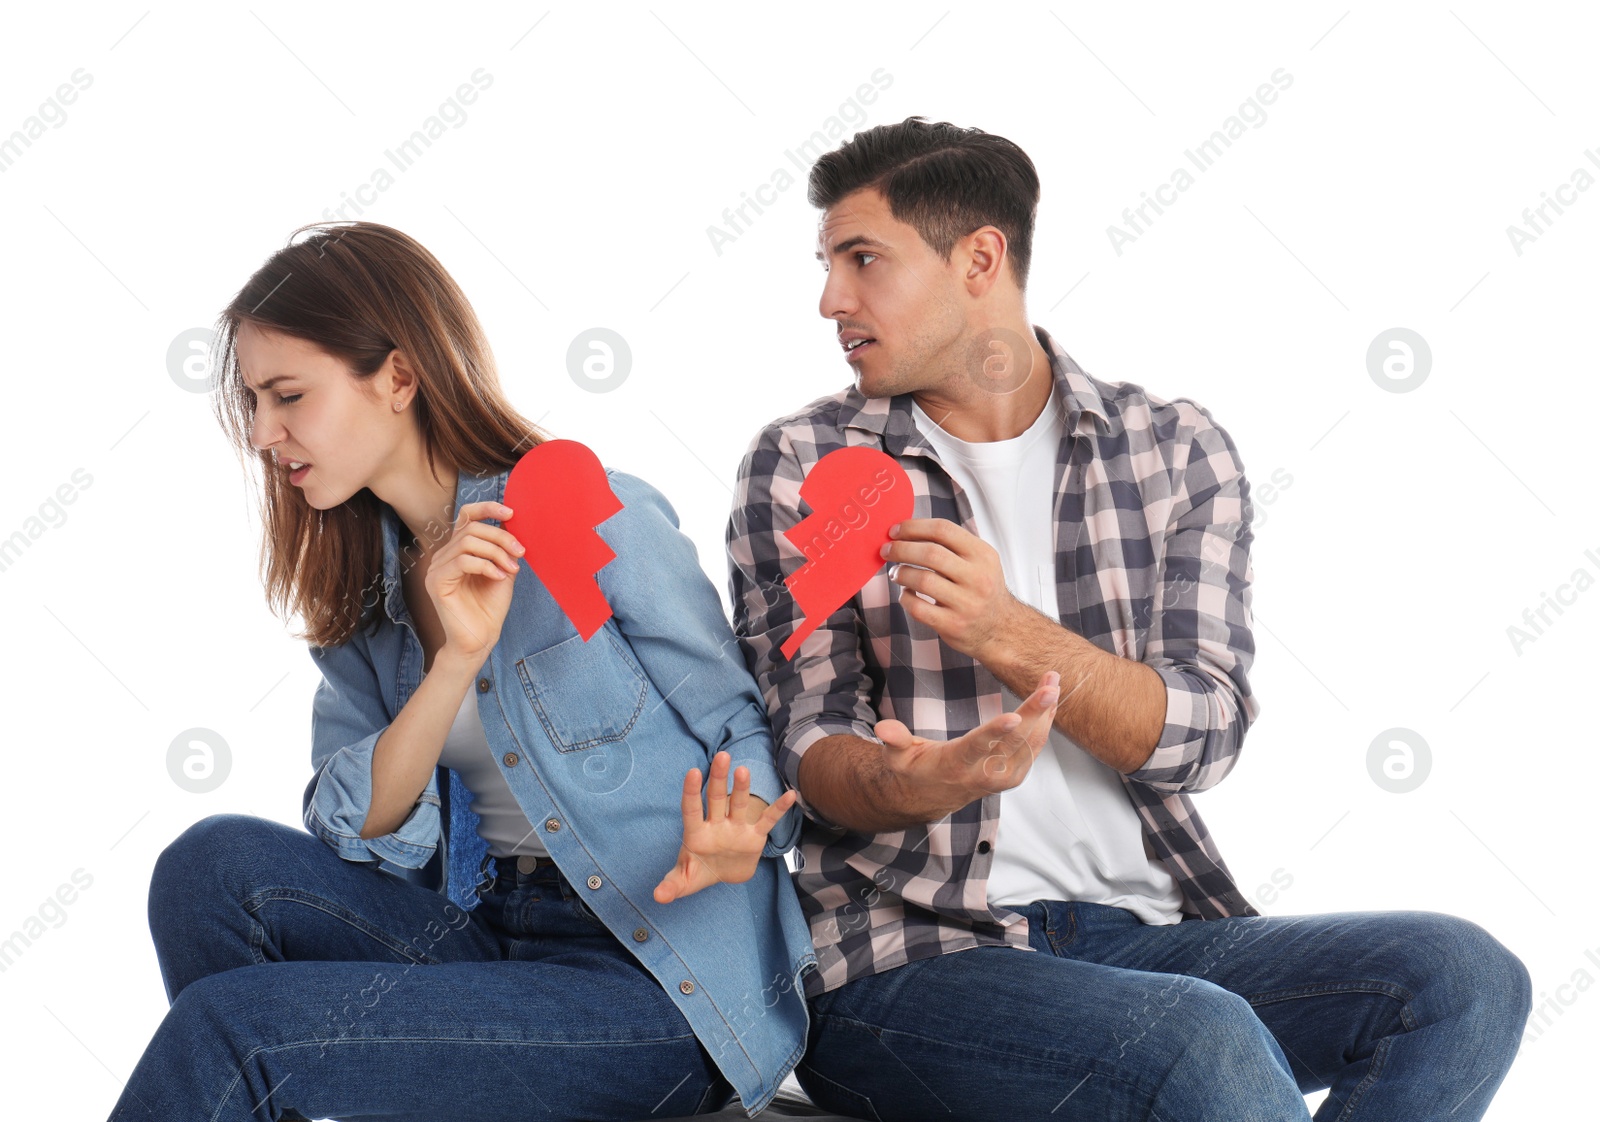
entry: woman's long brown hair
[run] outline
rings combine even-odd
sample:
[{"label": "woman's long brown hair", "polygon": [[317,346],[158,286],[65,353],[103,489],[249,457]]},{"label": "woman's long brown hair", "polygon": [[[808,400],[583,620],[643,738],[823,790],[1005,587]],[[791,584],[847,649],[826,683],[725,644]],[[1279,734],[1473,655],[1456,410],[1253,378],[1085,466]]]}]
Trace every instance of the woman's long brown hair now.
[{"label": "woman's long brown hair", "polygon": [[412,409],[431,469],[441,461],[473,475],[486,475],[509,468],[530,448],[551,436],[521,416],[503,395],[488,340],[463,292],[434,256],[408,235],[382,224],[358,221],[302,225],[249,279],[219,316],[212,357],[216,380],[213,404],[218,420],[244,464],[261,468],[264,532],[261,549],[261,576],[269,607],[282,618],[298,613],[306,628],[296,637],[316,646],[338,646],[375,615],[383,597],[381,501],[366,487],[338,506],[321,512],[310,505],[265,452],[250,444],[256,402],[243,383],[235,351],[236,333],[244,322],[309,341],[343,362],[365,386],[396,347],[406,354],[419,379]]}]

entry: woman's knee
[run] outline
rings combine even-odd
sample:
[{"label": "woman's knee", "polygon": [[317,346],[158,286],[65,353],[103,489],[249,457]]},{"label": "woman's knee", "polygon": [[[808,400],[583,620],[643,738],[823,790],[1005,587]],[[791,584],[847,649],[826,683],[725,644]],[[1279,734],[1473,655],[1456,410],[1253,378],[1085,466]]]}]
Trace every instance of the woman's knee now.
[{"label": "woman's knee", "polygon": [[[219,1048],[236,1061],[266,1044],[275,1043],[261,1035],[268,1026],[263,1019],[271,1016],[269,1011],[277,1007],[270,984],[275,976],[265,972],[277,963],[264,966],[246,966],[196,978],[175,997],[162,1025],[162,1031],[183,1042],[190,1042],[214,1052]],[[280,971],[276,976],[287,978],[287,973]]]},{"label": "woman's knee", "polygon": [[273,833],[286,828],[273,821],[243,814],[223,813],[207,816],[189,826],[161,851],[152,870],[148,904],[149,921],[153,932],[166,923],[179,921],[196,907],[215,903],[220,897],[230,895],[224,889],[241,887],[231,883],[247,865],[249,856],[263,854]]},{"label": "woman's knee", "polygon": [[216,813],[194,822],[170,842],[158,857],[157,868],[188,865],[201,866],[217,863],[236,864],[239,857],[261,853],[279,834],[299,832],[278,822],[256,816],[234,813]]}]

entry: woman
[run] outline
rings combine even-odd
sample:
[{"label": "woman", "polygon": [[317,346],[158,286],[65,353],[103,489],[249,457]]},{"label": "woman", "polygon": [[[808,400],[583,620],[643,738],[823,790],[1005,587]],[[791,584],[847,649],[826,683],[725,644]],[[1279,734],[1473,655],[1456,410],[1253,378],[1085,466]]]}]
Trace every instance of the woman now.
[{"label": "woman", "polygon": [[614,615],[585,642],[520,555],[523,547],[501,526],[508,469],[545,435],[504,400],[480,326],[458,287],[431,254],[399,230],[359,221],[325,226],[269,258],[222,314],[218,345],[217,415],[242,457],[253,454],[265,472],[263,569],[270,604],[297,610],[322,678],[313,703],[313,776],[304,795],[305,832],[244,815],[213,815],[185,831],[159,857],[152,876],[149,919],[171,1008],[126,1086],[113,1118],[661,1118],[716,1111],[736,1092],[752,1115],[769,1101],[803,1050],[808,1016],[798,977],[816,958],[782,855],[795,843],[800,813],[776,770],[766,711],[713,590],[667,499],[644,481],[613,469],[605,477],[624,507],[594,529],[617,555],[596,576]]}]

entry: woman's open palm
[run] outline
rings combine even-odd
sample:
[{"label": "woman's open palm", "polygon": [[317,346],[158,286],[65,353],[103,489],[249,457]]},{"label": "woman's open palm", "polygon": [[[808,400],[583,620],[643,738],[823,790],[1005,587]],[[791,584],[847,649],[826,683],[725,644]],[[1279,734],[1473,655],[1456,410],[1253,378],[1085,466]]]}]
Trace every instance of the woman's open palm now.
[{"label": "woman's open palm", "polygon": [[727,788],[731,757],[725,750],[713,758],[706,801],[702,809],[700,769],[694,767],[686,775],[682,792],[683,838],[678,860],[653,891],[656,902],[667,903],[720,882],[741,883],[750,879],[755,873],[769,833],[799,796],[791,789],[752,819],[753,809],[761,801],[749,793],[750,771],[742,766],[736,770],[731,797]]}]

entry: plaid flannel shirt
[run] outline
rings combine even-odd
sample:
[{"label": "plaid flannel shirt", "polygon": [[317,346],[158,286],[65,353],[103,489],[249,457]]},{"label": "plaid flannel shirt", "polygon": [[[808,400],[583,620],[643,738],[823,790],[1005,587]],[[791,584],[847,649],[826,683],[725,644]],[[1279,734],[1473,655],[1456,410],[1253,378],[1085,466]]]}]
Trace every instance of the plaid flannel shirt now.
[{"label": "plaid flannel shirt", "polygon": [[[1260,914],[1240,892],[1189,796],[1224,779],[1236,762],[1247,727],[1259,711],[1246,677],[1252,657],[1249,486],[1232,440],[1205,408],[1184,397],[1166,401],[1131,383],[1105,383],[1085,373],[1046,331],[1033,328],[1050,359],[1066,427],[1056,464],[1054,541],[1060,623],[1101,648],[1153,667],[1168,689],[1164,728],[1150,758],[1122,782],[1143,826],[1147,849],[1178,879],[1185,919]],[[779,649],[800,621],[783,579],[806,560],[783,532],[811,512],[798,493],[809,469],[826,453],[848,445],[876,448],[899,460],[913,484],[915,518],[947,518],[976,533],[971,507],[913,421],[911,396],[866,399],[852,386],[769,423],[752,441],[741,463],[726,539],[735,634],[766,701],[783,775],[797,791],[799,760],[815,741],[841,732],[872,740],[875,721],[895,717],[917,735],[938,740],[957,738],[1002,712],[1001,683],[987,668],[943,643],[932,628],[906,615],[886,564],[787,659]],[[806,975],[808,997],[919,958],[985,945],[1029,946],[1026,917],[985,899],[1001,800],[994,792],[933,823],[876,835],[861,835],[826,821],[800,793],[805,814],[796,882],[817,950],[819,969]]]}]

